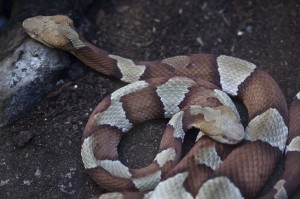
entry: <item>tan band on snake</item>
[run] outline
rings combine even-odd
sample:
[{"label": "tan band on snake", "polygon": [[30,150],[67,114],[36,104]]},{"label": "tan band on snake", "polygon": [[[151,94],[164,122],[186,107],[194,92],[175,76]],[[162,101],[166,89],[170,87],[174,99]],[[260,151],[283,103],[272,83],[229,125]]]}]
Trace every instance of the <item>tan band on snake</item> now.
[{"label": "tan band on snake", "polygon": [[[117,78],[130,84],[114,92],[105,98],[95,109],[91,115],[83,134],[81,153],[84,165],[90,175],[101,187],[114,192],[101,195],[97,198],[228,198],[254,198],[270,177],[281,155],[286,155],[284,173],[274,187],[264,198],[287,198],[300,184],[299,176],[300,172],[300,129],[299,125],[300,113],[299,103],[300,94],[297,95],[288,113],[286,101],[280,89],[274,80],[265,72],[258,69],[256,65],[247,61],[225,55],[195,54],[177,56],[154,61],[137,61],[110,54],[88,42],[79,35],[74,28],[72,20],[65,16],[39,16],[27,19],[23,23],[23,27],[32,38],[50,47],[66,50],[74,55],[87,65],[103,74]],[[119,161],[117,147],[123,135],[137,124],[156,118],[171,118],[163,136],[157,154],[152,163],[144,168],[136,169],[131,169]],[[199,134],[196,140],[195,145],[187,155],[181,159],[181,147],[185,131],[193,127],[199,129]],[[239,98],[248,110],[248,123],[245,130],[240,123],[239,115],[233,103],[225,93]],[[236,146],[229,145],[240,143]]]}]

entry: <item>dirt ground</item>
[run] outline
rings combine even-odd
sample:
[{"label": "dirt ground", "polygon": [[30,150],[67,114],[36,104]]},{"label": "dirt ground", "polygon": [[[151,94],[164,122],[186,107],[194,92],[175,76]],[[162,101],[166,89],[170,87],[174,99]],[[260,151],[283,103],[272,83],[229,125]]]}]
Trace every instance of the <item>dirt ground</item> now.
[{"label": "dirt ground", "polygon": [[[146,0],[114,0],[112,1],[100,1],[89,7],[79,23],[83,34],[98,46],[120,56],[142,60],[152,60],[176,55],[192,53],[208,53],[232,55],[253,62],[271,74],[278,83],[286,97],[287,101],[291,102],[292,98],[300,89],[299,79],[300,75],[300,43],[299,39],[300,31],[300,1],[238,1],[160,0],[156,1]],[[47,97],[23,118],[19,120],[10,126],[0,129],[0,198],[8,199],[59,198],[85,198],[104,191],[89,178],[84,169],[80,155],[81,135],[90,113],[97,104],[107,95],[123,85],[120,81],[102,75],[88,68],[87,75],[75,81]],[[152,121],[133,130],[123,139],[119,149],[122,162],[132,167],[139,167],[147,165],[154,157],[166,121]],[[95,31],[91,33],[85,32],[84,26],[92,26]],[[299,198],[300,194],[296,194],[293,198]]]}]

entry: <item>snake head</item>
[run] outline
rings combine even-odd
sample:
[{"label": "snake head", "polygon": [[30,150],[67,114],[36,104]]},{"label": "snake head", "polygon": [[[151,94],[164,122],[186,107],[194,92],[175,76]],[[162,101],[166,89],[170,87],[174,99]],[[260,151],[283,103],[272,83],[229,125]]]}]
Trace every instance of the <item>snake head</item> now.
[{"label": "snake head", "polygon": [[194,118],[191,126],[198,128],[208,136],[217,141],[222,143],[229,144],[236,144],[242,141],[245,135],[244,128],[241,123],[239,117],[236,112],[231,109],[230,107],[223,105],[216,107],[203,107],[195,105],[196,106],[191,106],[189,111],[191,115],[188,117]]},{"label": "snake head", "polygon": [[78,34],[76,33],[74,29],[73,22],[69,17],[62,15],[56,15],[54,16],[38,16],[30,18],[27,19],[23,21],[23,27],[29,36],[34,39],[44,44],[49,47],[56,48],[62,48],[67,45],[71,42],[69,38],[68,39],[68,35],[74,35],[78,37]]}]

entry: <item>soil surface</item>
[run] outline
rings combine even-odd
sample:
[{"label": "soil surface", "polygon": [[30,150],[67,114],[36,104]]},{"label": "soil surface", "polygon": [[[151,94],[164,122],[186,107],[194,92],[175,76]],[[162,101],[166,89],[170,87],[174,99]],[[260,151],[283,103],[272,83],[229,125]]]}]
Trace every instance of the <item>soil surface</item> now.
[{"label": "soil surface", "polygon": [[[299,81],[300,77],[300,39],[300,1],[238,1],[160,0],[156,1],[146,0],[114,0],[112,1],[98,1],[87,9],[80,22],[76,21],[81,33],[98,46],[120,56],[141,60],[153,60],[176,55],[192,53],[208,53],[232,55],[254,63],[271,74],[278,83],[287,99],[289,104],[293,97],[300,89]],[[89,178],[84,169],[80,155],[81,135],[91,111],[105,96],[124,85],[118,80],[102,75],[88,68],[88,74],[75,81],[63,80],[69,83],[47,97],[23,118],[19,120],[10,126],[0,129],[0,198],[8,199],[51,198],[83,198],[104,192]],[[132,167],[139,167],[147,165],[154,158],[166,121],[152,121],[137,128],[124,137],[119,148],[120,156],[123,163]],[[84,31],[92,26],[93,33]],[[188,140],[195,139],[192,132]],[[299,198],[300,194],[296,194],[294,198]]]}]

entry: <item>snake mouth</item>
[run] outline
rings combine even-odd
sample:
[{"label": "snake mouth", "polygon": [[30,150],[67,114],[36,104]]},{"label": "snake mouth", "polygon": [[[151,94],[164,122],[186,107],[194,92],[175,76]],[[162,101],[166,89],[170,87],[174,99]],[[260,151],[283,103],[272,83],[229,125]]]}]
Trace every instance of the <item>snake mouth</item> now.
[{"label": "snake mouth", "polygon": [[242,140],[243,139],[237,139],[231,138],[224,136],[222,137],[226,140],[228,141],[222,143],[227,144],[231,144],[229,145],[233,144],[232,145],[240,143]]},{"label": "snake mouth", "polygon": [[209,136],[209,137],[218,142],[223,143],[221,144],[234,145],[239,143],[243,140],[241,139],[236,139],[228,137],[224,135],[220,136]]},{"label": "snake mouth", "polygon": [[42,40],[38,40],[45,45],[50,48],[55,48]]},{"label": "snake mouth", "polygon": [[223,131],[221,135],[207,135],[210,137],[214,140],[221,143],[225,144],[234,145],[239,143],[243,140],[245,135],[243,126],[241,125],[239,126],[242,126],[234,130],[227,130]]}]

